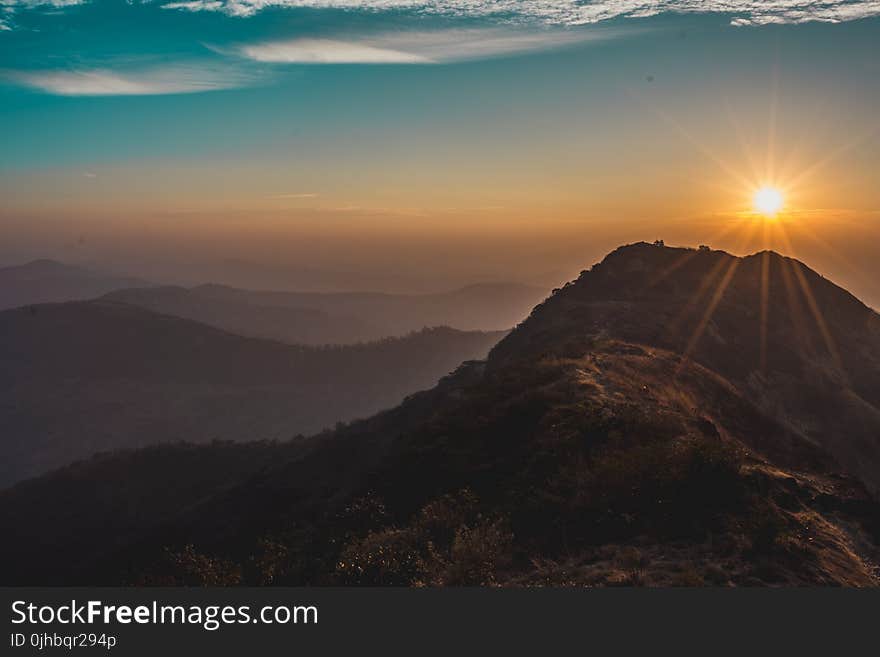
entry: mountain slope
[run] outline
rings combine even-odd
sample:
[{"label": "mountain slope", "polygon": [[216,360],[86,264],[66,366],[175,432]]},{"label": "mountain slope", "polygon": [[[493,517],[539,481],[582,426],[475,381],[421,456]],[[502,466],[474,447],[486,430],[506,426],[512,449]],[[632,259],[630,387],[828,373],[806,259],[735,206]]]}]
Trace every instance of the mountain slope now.
[{"label": "mountain slope", "polygon": [[399,402],[405,395],[429,386],[464,360],[484,356],[501,335],[440,328],[368,344],[326,349],[300,347],[241,337],[193,322],[107,301],[32,306],[0,312],[0,389],[1,483],[7,484],[104,450],[178,441],[286,439],[300,433],[312,433],[335,423],[370,414]]},{"label": "mountain slope", "polygon": [[749,400],[793,434],[832,453],[846,469],[858,475],[876,491],[880,485],[880,316],[853,296],[795,260],[765,251],[743,259],[718,251],[663,248],[638,243],[613,252],[604,261],[543,303],[521,327],[500,344],[493,355],[495,363],[547,353],[581,353],[597,341],[612,338],[666,349],[707,367],[732,382]]},{"label": "mountain slope", "polygon": [[87,299],[99,296],[115,289],[144,287],[150,284],[137,278],[112,275],[48,260],[36,260],[25,264],[0,268],[0,310],[31,304]]},{"label": "mountain slope", "polygon": [[[854,397],[871,406],[871,367],[880,352],[874,340],[876,321],[856,300],[797,264],[770,253],[765,349],[750,328],[760,312],[760,276],[755,300],[751,258],[638,244],[623,248],[552,296],[492,351],[486,363],[467,363],[431,390],[413,395],[396,408],[295,445],[295,451],[204,496],[182,492],[176,508],[150,508],[148,527],[133,525],[128,509],[149,504],[149,482],[161,465],[136,452],[78,465],[0,493],[0,523],[17,528],[17,540],[0,546],[4,582],[174,583],[616,585],[877,585],[880,508],[859,479],[871,483],[871,469],[847,462],[850,447],[830,423],[817,427],[826,398],[832,406]],[[770,302],[786,303],[786,272],[806,279],[825,329],[812,329]],[[77,535],[76,551],[59,561],[50,550]],[[829,360],[815,343],[816,333],[832,339],[836,355]],[[809,417],[789,395],[811,390]],[[67,521],[57,500],[74,500],[77,521]],[[868,424],[857,448],[876,458]],[[117,465],[135,463],[120,482]],[[770,405],[758,390],[778,393]],[[89,499],[86,511],[75,501]]]}]

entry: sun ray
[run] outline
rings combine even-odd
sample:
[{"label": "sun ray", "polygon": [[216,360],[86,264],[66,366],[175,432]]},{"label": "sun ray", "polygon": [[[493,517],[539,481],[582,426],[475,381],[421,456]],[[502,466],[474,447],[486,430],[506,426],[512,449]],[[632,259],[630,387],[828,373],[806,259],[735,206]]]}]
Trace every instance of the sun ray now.
[{"label": "sun ray", "polygon": [[747,161],[751,176],[757,180],[760,176],[760,168],[756,158],[745,138],[742,126],[734,114],[730,103],[729,98],[725,97],[725,108],[728,120],[733,129],[738,144],[742,152],[744,159]]},{"label": "sun ray", "polygon": [[761,257],[760,302],[759,353],[759,363],[761,374],[766,373],[767,369],[767,350],[769,318],[770,264],[771,266],[771,256],[769,251],[763,250]]},{"label": "sun ray", "polygon": [[[688,366],[692,355],[716,309],[721,300],[741,261],[735,257],[731,261],[721,281],[717,287],[699,322],[687,344],[684,350],[682,359],[677,369],[677,375]],[[721,261],[722,266],[725,261]]]},{"label": "sun ray", "polygon": [[631,90],[630,95],[636,99],[642,107],[653,113],[663,122],[669,126],[695,148],[702,155],[713,162],[734,179],[744,184],[748,184],[748,180],[731,165],[716,155],[701,143],[673,118],[661,109],[645,102],[640,94]]},{"label": "sun ray", "polygon": [[806,323],[805,315],[800,297],[796,290],[791,269],[791,264],[790,259],[786,258],[782,260],[781,271],[792,327],[796,335],[795,345],[799,345],[803,347],[807,350],[808,354],[814,356],[816,352],[812,341],[809,334],[805,329]]},{"label": "sun ray", "polygon": [[803,168],[799,174],[790,181],[791,186],[797,186],[807,179],[819,170],[834,161],[838,158],[870,139],[880,131],[880,125],[872,127],[828,153],[822,158]]},{"label": "sun ray", "polygon": [[691,260],[697,255],[697,251],[689,251],[675,260],[673,264],[661,271],[657,277],[649,282],[647,289],[651,289],[652,288],[664,280]]},{"label": "sun ray", "polygon": [[[711,240],[732,238],[737,254],[756,243],[761,243],[759,296],[760,314],[759,341],[759,365],[762,372],[767,371],[769,355],[769,316],[777,310],[771,307],[771,286],[774,274],[781,275],[798,345],[816,356],[818,348],[827,352],[836,369],[845,380],[846,375],[834,337],[816,299],[809,278],[801,268],[790,259],[781,260],[780,272],[770,271],[776,267],[770,252],[777,244],[792,257],[795,253],[786,225],[796,220],[797,209],[789,210],[786,206],[807,189],[815,173],[880,131],[880,124],[874,125],[805,166],[796,166],[797,159],[791,150],[779,157],[780,86],[778,60],[773,64],[763,161],[755,157],[727,97],[724,106],[729,124],[740,148],[747,172],[745,176],[722,157],[710,149],[655,103],[648,103],[637,94],[636,99],[704,157],[717,165],[740,189],[753,189],[752,212],[739,212],[739,216],[752,220],[723,226]],[[708,304],[687,343],[683,367],[695,350],[713,315],[736,268],[732,266],[725,271],[720,261],[708,273],[693,296],[666,328],[669,335],[678,335],[713,289]],[[655,285],[695,257],[697,253],[690,253],[677,260],[648,286]],[[827,252],[833,250],[803,223],[795,228],[809,237]],[[726,188],[719,179],[712,183],[722,189]],[[778,169],[780,162],[784,165],[785,175]]]},{"label": "sun ray", "polygon": [[773,68],[772,91],[770,95],[770,111],[768,123],[767,146],[766,150],[764,178],[767,180],[773,180],[776,174],[775,167],[775,159],[777,132],[777,123],[779,99],[779,70],[778,51],[777,58],[774,64]]},{"label": "sun ray", "polygon": [[701,283],[693,297],[687,302],[682,310],[674,319],[670,321],[666,331],[667,335],[671,337],[676,336],[685,322],[699,304],[704,295],[709,291],[716,280],[720,275],[725,263],[724,259],[720,259],[711,269]]},{"label": "sun ray", "polygon": [[[809,311],[821,335],[827,351],[840,375],[848,385],[848,380],[838,348],[820,308],[800,263],[789,261],[792,271],[804,297]],[[790,240],[784,228],[780,226],[780,233],[784,242],[788,245],[789,249],[793,253]]]},{"label": "sun ray", "polygon": [[[695,249],[687,252],[675,260],[673,264],[661,271],[659,275],[648,284],[646,289],[649,289],[657,285],[670,275],[683,266],[699,254]],[[711,235],[706,241],[709,245],[713,243],[729,234],[741,229],[741,227],[733,223],[730,223]],[[698,295],[702,294],[705,288],[701,287]]]},{"label": "sun ray", "polygon": [[799,224],[799,233],[808,239],[819,248],[831,259],[839,266],[852,275],[858,275],[859,271],[852,264],[839,250],[834,248],[826,241],[820,238],[818,234],[805,223]]},{"label": "sun ray", "polygon": [[810,311],[819,330],[829,354],[833,361],[835,366],[848,385],[848,381],[841,357],[835,341],[829,329],[826,321],[817,302],[814,294],[805,275],[802,270],[802,266],[798,264],[792,265],[797,280],[800,285]]},{"label": "sun ray", "polygon": [[743,227],[740,232],[740,239],[735,248],[737,253],[741,253],[748,245],[750,243],[753,236],[758,227],[758,223],[752,222]]}]

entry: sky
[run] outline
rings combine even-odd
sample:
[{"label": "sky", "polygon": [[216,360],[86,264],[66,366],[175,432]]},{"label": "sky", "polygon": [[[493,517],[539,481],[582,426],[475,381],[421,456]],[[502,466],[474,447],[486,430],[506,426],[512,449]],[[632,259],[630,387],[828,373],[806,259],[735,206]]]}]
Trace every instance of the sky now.
[{"label": "sky", "polygon": [[[320,289],[439,290],[479,281],[516,281],[548,286],[561,284],[623,242],[660,239],[672,244],[711,246],[743,254],[770,247],[798,258],[880,308],[880,184],[880,1],[565,0],[201,0],[178,2],[128,0],[0,0],[0,265],[47,257],[173,282],[216,281],[249,286]],[[781,190],[784,208],[772,218],[756,212],[751,199],[765,185]]]}]

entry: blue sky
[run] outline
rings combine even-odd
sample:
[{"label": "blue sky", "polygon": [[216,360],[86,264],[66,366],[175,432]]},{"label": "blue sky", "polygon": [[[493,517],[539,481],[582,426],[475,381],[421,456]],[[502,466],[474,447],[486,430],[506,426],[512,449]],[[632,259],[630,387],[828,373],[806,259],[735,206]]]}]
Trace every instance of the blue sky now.
[{"label": "blue sky", "polygon": [[[481,94],[476,110],[497,111],[496,104],[532,102],[528,89],[518,97],[490,96],[494,78],[523,67],[544,64],[561,87],[572,82],[572,68],[589,65],[582,82],[595,83],[598,76],[635,84],[638,74],[652,75],[657,43],[691,36],[691,43],[702,40],[707,64],[730,66],[712,51],[715,37],[719,50],[733,46],[744,70],[748,70],[752,46],[770,67],[777,41],[793,44],[792,50],[808,48],[815,35],[824,51],[822,61],[858,83],[859,76],[877,74],[870,41],[876,36],[875,21],[858,21],[880,11],[872,2],[613,2],[511,2],[383,0],[267,0],[168,2],[49,0],[0,0],[4,30],[0,35],[0,90],[3,148],[0,169],[40,167],[179,154],[183,157],[272,148],[283,136],[337,119],[341,130],[359,123],[403,122],[437,108],[441,117],[447,110],[429,97],[433,95],[467,103],[467,95]],[[700,61],[690,59],[665,72],[661,83],[699,83]],[[770,37],[750,25],[776,25],[802,24],[798,29],[782,28]],[[740,12],[698,13],[691,10],[732,5],[744,6]],[[382,100],[407,87],[406,108]],[[826,27],[825,20],[852,24]],[[355,118],[344,106],[358,105]],[[410,96],[425,95],[424,106]],[[694,47],[685,57],[701,57]]]},{"label": "blue sky", "polygon": [[[397,266],[437,270],[437,287],[444,281],[505,278],[512,268],[529,281],[564,276],[621,241],[667,235],[688,243],[711,238],[748,206],[750,187],[771,178],[792,186],[790,209],[847,263],[836,265],[796,229],[790,237],[806,254],[870,289],[863,243],[875,235],[880,198],[873,179],[878,163],[877,108],[880,104],[880,5],[871,1],[572,1],[264,0],[165,2],[0,0],[0,223],[7,237],[0,249],[4,262],[40,256],[117,265],[221,256],[277,265],[293,260],[313,266],[362,270],[390,267],[386,243],[413,259]],[[746,249],[754,245],[721,237],[717,246]],[[483,258],[487,244],[502,245]]]}]

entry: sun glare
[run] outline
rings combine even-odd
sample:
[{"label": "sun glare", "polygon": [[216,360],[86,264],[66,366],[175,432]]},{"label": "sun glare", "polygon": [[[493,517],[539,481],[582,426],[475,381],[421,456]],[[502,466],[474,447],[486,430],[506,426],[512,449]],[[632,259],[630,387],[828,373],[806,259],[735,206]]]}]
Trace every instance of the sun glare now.
[{"label": "sun glare", "polygon": [[755,192],[753,199],[753,204],[755,211],[768,217],[775,216],[782,208],[784,201],[782,194],[779,190],[773,187],[763,187]]}]

